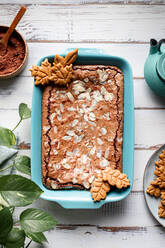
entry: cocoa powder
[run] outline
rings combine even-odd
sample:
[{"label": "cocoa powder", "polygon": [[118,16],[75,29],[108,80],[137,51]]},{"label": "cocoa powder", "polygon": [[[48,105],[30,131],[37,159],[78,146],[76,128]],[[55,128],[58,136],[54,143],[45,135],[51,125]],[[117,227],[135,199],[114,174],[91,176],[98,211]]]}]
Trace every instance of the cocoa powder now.
[{"label": "cocoa powder", "polygon": [[[17,33],[14,32],[10,38],[8,42],[8,44],[6,52],[4,55],[0,56],[0,75],[3,75],[8,74],[16,70],[22,63],[25,56],[25,48],[24,41],[19,37]],[[4,35],[4,33],[0,32],[0,38],[1,40]]]}]

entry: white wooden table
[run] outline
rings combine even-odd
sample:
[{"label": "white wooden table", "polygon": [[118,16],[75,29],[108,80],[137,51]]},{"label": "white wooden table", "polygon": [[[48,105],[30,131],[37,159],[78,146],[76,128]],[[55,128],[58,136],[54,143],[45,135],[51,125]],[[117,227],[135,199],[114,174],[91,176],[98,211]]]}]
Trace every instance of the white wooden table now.
[{"label": "white wooden table", "polygon": [[[133,69],[134,83],[135,113],[135,148],[134,181],[133,189],[130,195],[123,201],[105,205],[100,210],[66,210],[62,208],[55,203],[42,200],[38,200],[34,205],[48,211],[57,219],[59,223],[55,229],[48,232],[46,235],[49,241],[44,247],[54,248],[56,247],[71,248],[75,247],[84,248],[90,247],[91,248],[110,247],[115,248],[146,247],[150,248],[163,247],[165,243],[165,229],[160,226],[153,218],[149,212],[145,203],[143,192],[143,174],[146,163],[152,153],[165,142],[165,100],[153,94],[146,84],[143,77],[143,66],[149,50],[149,42],[150,38],[160,39],[165,37],[165,0],[154,1],[130,0],[126,1],[118,0],[53,0],[35,0],[23,0],[25,1],[13,0],[0,0],[0,24],[9,25],[19,7],[20,3],[27,4],[27,10],[26,14],[17,28],[23,35],[28,42],[29,52],[29,56],[28,65],[21,75],[13,79],[0,82],[0,125],[12,128],[17,123],[18,119],[17,109],[20,102],[25,102],[31,107],[33,80],[30,76],[29,68],[39,60],[42,56],[59,53],[70,47],[91,47],[103,49],[110,54],[120,56],[126,58],[130,63]],[[16,133],[19,137],[19,145],[20,153],[30,155],[30,120],[26,120],[17,130]],[[32,242],[30,247],[35,248],[40,246]]]}]

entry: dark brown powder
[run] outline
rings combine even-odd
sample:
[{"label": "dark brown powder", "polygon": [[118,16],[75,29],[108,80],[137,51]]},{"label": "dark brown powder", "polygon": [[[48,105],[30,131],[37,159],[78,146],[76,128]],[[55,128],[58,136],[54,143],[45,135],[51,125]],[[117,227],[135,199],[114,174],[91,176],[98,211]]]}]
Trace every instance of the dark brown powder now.
[{"label": "dark brown powder", "polygon": [[[16,70],[22,63],[25,56],[25,46],[23,40],[18,36],[14,34],[13,33],[9,40],[6,52],[4,55],[0,56],[0,75],[3,75],[8,74]],[[0,38],[1,40],[4,35],[1,31],[0,36]]]}]

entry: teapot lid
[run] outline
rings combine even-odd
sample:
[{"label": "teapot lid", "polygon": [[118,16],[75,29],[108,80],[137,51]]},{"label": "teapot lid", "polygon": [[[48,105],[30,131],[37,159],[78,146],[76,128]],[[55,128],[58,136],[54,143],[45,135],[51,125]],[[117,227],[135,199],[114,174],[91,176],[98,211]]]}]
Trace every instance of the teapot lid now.
[{"label": "teapot lid", "polygon": [[161,79],[165,81],[165,53],[163,54],[162,54],[158,61],[156,66],[157,72]]}]

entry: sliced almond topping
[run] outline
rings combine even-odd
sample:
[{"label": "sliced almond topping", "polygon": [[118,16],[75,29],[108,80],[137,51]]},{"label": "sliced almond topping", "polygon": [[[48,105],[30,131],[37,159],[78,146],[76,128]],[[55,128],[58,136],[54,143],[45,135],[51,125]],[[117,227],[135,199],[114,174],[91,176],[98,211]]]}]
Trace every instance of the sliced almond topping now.
[{"label": "sliced almond topping", "polygon": [[71,136],[65,136],[61,139],[66,140],[71,140]]},{"label": "sliced almond topping", "polygon": [[69,99],[69,100],[73,102],[74,100],[74,99],[73,95],[69,92],[66,93],[66,94]]},{"label": "sliced almond topping", "polygon": [[68,134],[70,136],[74,136],[75,134],[73,130],[69,130],[65,133]]},{"label": "sliced almond topping", "polygon": [[72,122],[71,126],[72,124],[72,127],[76,126],[78,124],[78,120],[76,119]]},{"label": "sliced almond topping", "polygon": [[102,135],[106,135],[107,133],[107,129],[105,128],[101,128]]},{"label": "sliced almond topping", "polygon": [[54,133],[57,134],[57,126],[54,126]]},{"label": "sliced almond topping", "polygon": [[97,138],[97,142],[100,146],[101,145],[104,143],[100,138]]},{"label": "sliced almond topping", "polygon": [[50,126],[43,126],[43,131],[47,132],[50,128]]}]

